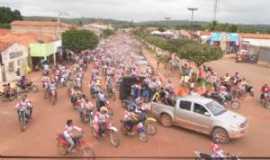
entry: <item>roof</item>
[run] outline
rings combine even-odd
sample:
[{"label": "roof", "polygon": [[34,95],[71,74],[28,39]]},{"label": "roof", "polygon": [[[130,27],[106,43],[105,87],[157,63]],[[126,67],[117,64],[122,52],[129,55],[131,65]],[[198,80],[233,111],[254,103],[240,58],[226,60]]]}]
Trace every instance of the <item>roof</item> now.
[{"label": "roof", "polygon": [[254,39],[244,38],[244,40],[243,38],[244,42],[248,42],[249,44],[249,45],[261,47],[270,47],[270,39]]},{"label": "roof", "polygon": [[270,39],[270,34],[261,34],[247,33],[240,33],[241,38],[257,39]]},{"label": "roof", "polygon": [[52,36],[48,36],[44,35],[40,36],[36,33],[9,33],[2,36],[0,36],[0,41],[7,43],[18,43],[24,45],[29,45],[30,43],[34,43],[40,41],[45,42],[49,42],[54,41],[54,38]]},{"label": "roof", "polygon": [[9,31],[11,30],[5,29],[1,29],[0,27],[0,36],[4,35],[11,32]]},{"label": "roof", "polygon": [[0,52],[1,52],[8,48],[11,44],[11,43],[0,41]]},{"label": "roof", "polygon": [[[58,22],[52,21],[13,21],[11,24],[11,26],[27,26],[25,27],[29,26],[44,27],[49,27],[47,26],[53,27],[57,27],[59,24]],[[60,26],[60,27],[64,27],[71,28],[75,26],[73,25],[67,24],[62,22],[60,22]]]},{"label": "roof", "polygon": [[178,98],[182,100],[185,100],[193,102],[200,104],[203,104],[204,105],[209,103],[213,101],[212,99],[207,98],[200,96],[192,96],[188,95],[190,96],[178,97]]}]

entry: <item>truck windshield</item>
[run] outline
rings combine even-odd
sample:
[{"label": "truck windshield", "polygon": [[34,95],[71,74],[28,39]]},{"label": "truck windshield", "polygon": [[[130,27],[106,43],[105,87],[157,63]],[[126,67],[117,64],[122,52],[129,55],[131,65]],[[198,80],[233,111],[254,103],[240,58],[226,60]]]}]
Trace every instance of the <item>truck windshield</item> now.
[{"label": "truck windshield", "polygon": [[223,106],[218,103],[214,101],[211,102],[207,104],[206,105],[207,108],[212,112],[214,116],[217,116],[225,112],[226,112],[226,110]]}]

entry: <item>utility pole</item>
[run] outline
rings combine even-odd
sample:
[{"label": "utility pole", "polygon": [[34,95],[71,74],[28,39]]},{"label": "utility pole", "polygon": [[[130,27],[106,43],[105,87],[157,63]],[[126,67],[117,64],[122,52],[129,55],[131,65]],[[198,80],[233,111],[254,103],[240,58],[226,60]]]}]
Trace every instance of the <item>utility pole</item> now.
[{"label": "utility pole", "polygon": [[214,0],[214,17],[213,21],[217,21],[217,17],[218,7],[218,0]]},{"label": "utility pole", "polygon": [[191,22],[190,23],[192,30],[194,29],[193,26],[194,16],[194,12],[199,10],[197,9],[199,8],[192,7],[187,9],[190,11],[191,11]]},{"label": "utility pole", "polygon": [[167,23],[168,31],[169,29],[169,21],[172,19],[169,17],[165,17],[165,19]]},{"label": "utility pole", "polygon": [[[56,34],[56,39],[59,40],[61,39],[61,29],[60,31],[61,23],[61,16],[63,16],[68,15],[68,14],[64,12],[58,11],[57,21]],[[54,65],[56,65],[56,55],[55,51],[53,57]],[[62,53],[62,48],[61,51]]]}]

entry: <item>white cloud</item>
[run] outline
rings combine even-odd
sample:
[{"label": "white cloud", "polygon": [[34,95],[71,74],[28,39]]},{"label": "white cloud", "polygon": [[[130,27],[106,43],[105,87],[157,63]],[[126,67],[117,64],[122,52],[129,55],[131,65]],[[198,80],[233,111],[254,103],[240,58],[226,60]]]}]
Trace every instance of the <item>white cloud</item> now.
[{"label": "white cloud", "polygon": [[[49,16],[56,16],[58,11],[63,11],[69,13],[71,17],[94,17],[109,18],[140,21],[145,20],[157,20],[164,19],[164,17],[170,17],[173,19],[190,19],[190,12],[186,11],[188,7],[198,7],[199,9],[195,14],[195,20],[213,20],[213,14],[214,0],[0,0],[0,5],[10,6],[17,9],[21,10],[22,14],[28,16],[40,15]],[[270,21],[269,11],[270,1],[268,0],[219,0],[218,20],[222,21],[238,23],[269,23]]]}]

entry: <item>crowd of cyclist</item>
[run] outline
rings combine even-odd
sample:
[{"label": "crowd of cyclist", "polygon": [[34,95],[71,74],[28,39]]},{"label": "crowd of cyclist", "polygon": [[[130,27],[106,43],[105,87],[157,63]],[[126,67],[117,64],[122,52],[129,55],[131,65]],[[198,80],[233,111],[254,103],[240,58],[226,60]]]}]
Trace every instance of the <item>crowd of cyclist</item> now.
[{"label": "crowd of cyclist", "polygon": [[[144,121],[147,115],[147,103],[151,101],[158,101],[169,105],[173,105],[175,96],[183,95],[173,87],[172,81],[168,80],[163,80],[159,77],[155,75],[152,67],[148,65],[142,67],[135,63],[138,52],[129,47],[136,45],[136,41],[132,41],[123,35],[120,39],[114,39],[113,44],[108,42],[100,44],[98,48],[92,51],[85,51],[72,57],[73,65],[58,65],[50,69],[47,63],[44,64],[42,83],[45,97],[54,95],[57,96],[57,88],[65,86],[68,87],[68,95],[71,102],[75,109],[79,111],[81,116],[85,110],[93,119],[93,125],[97,133],[96,135],[100,137],[100,130],[101,126],[110,127],[113,114],[113,108],[109,99],[117,96],[117,92],[120,88],[120,84],[124,77],[145,77],[130,86],[130,93],[128,93],[128,98],[123,101],[125,105],[125,113],[123,119],[125,127],[132,133],[134,126],[143,129]],[[186,94],[195,95],[201,95],[213,98],[216,96],[219,102],[223,104],[228,101],[234,98],[240,98],[247,94],[254,95],[253,87],[249,84],[245,78],[241,78],[239,73],[236,72],[234,75],[227,74],[219,78],[212,68],[204,66],[198,68],[187,62],[182,66],[181,75],[181,84],[189,89]],[[72,120],[68,120],[65,127],[63,134],[66,140],[70,145],[68,151],[71,152],[75,145],[72,133],[74,129],[82,133],[82,128],[77,127],[73,124]],[[27,116],[31,119],[33,105],[24,95],[22,99],[16,106],[19,115],[21,110],[27,110]],[[91,79],[89,83],[89,93],[84,93],[82,88],[85,73],[89,64],[91,64]],[[270,86],[264,85],[262,89],[262,99],[268,97],[270,90]],[[196,87],[199,83],[204,85],[203,91],[198,91]],[[207,88],[204,84],[211,84],[211,89]],[[91,94],[91,98],[87,98],[87,94]],[[90,101],[94,99],[96,102]]]}]

